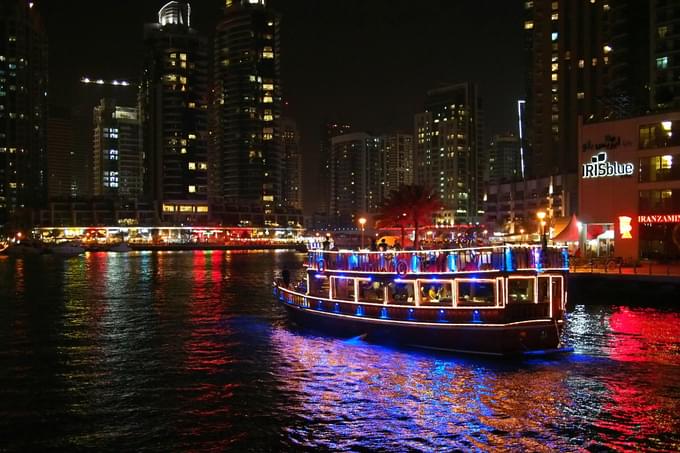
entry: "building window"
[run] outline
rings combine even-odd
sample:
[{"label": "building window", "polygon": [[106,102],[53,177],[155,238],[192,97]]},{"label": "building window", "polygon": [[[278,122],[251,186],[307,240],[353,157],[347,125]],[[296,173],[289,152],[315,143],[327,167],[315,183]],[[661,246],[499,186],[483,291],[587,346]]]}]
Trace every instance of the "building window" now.
[{"label": "building window", "polygon": [[578,62],[578,67],[580,68],[584,68],[584,60],[582,59],[581,58]]},{"label": "building window", "polygon": [[667,69],[668,65],[668,58],[667,56],[663,56],[663,57],[656,58],[656,65],[657,69]]},{"label": "building window", "polygon": [[274,53],[272,49],[272,47],[267,46],[263,48],[262,54],[262,58],[269,59],[273,59],[274,57]]},{"label": "building window", "polygon": [[194,162],[189,162],[188,165],[188,169],[191,170],[196,170],[196,163]]},{"label": "building window", "polygon": [[195,185],[191,185],[189,186],[188,187],[188,192],[191,193],[196,193],[196,187]]},{"label": "building window", "polygon": [[658,37],[661,39],[663,39],[667,36],[668,32],[668,26],[664,26],[666,25],[658,27],[657,31]]},{"label": "building window", "polygon": [[532,21],[525,21],[524,25],[524,29],[526,30],[530,30],[534,28],[534,22]]},{"label": "building window", "polygon": [[558,32],[552,32],[551,35],[551,40],[553,41],[557,41],[558,37]]}]

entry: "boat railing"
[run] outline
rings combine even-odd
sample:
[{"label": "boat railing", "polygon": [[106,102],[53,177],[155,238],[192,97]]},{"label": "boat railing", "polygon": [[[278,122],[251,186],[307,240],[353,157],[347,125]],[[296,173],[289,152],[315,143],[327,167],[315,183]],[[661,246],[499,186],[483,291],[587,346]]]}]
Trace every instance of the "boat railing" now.
[{"label": "boat railing", "polygon": [[412,273],[487,272],[533,270],[537,271],[550,270],[569,270],[569,259],[566,247],[531,245],[516,246],[512,245],[454,249],[418,250],[357,251],[351,250],[330,251],[326,250],[312,250],[308,252],[307,268],[318,271],[346,271],[376,273],[395,273],[401,276]]}]

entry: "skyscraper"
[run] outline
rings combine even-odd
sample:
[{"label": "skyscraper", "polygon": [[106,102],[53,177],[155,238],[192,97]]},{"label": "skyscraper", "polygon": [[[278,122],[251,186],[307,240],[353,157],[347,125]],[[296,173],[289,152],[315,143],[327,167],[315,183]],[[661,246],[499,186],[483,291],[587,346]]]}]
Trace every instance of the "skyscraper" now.
[{"label": "skyscraper", "polygon": [[291,118],[283,118],[282,123],[282,129],[284,152],[284,156],[283,197],[285,205],[295,209],[302,210],[303,205],[302,192],[302,155],[300,143],[300,137],[296,123]]},{"label": "skyscraper", "polygon": [[143,184],[143,172],[142,168],[143,154],[141,145],[139,116],[137,107],[125,107],[117,105],[114,99],[102,99],[100,105],[94,108],[93,186],[95,195],[109,195],[127,198],[136,198],[142,194]]},{"label": "skyscraper", "polygon": [[211,200],[216,203],[261,207],[265,215],[264,222],[271,223],[271,215],[277,207],[283,206],[282,174],[284,162],[281,123],[281,105],[279,16],[267,7],[264,0],[226,0],[224,15],[216,30],[214,52],[214,86],[211,127],[213,131],[210,154]]},{"label": "skyscraper", "polygon": [[13,218],[20,224],[22,219],[16,218],[24,208],[37,208],[47,200],[47,159],[46,154],[47,114],[47,40],[37,11],[33,4],[22,0],[3,0],[0,4],[0,227]]},{"label": "skyscraper", "polygon": [[139,95],[145,157],[144,193],[157,203],[163,220],[178,223],[204,220],[208,214],[207,146],[208,140],[207,117],[208,73],[207,40],[191,27],[191,9],[188,3],[181,1],[170,1],[158,12],[158,22],[146,24],[144,30],[144,68]]},{"label": "skyscraper", "polygon": [[381,182],[378,203],[380,203],[388,196],[391,191],[396,190],[402,185],[408,185],[413,183],[414,170],[413,165],[413,136],[409,134],[395,133],[382,135],[379,144],[379,152],[381,176],[380,177]]},{"label": "skyscraper", "polygon": [[521,166],[520,143],[519,139],[512,134],[498,134],[493,136],[490,144],[488,156],[489,158],[489,176],[488,181],[492,184],[521,180]]},{"label": "skyscraper", "polygon": [[352,128],[349,123],[339,122],[325,122],[321,127],[320,158],[320,169],[318,186],[320,191],[321,199],[321,213],[327,216],[331,213],[330,205],[331,195],[331,155],[332,151],[331,140],[334,137],[345,134],[350,132]]},{"label": "skyscraper", "polygon": [[481,103],[475,83],[467,82],[435,89],[428,91],[425,106],[425,111],[415,115],[415,136],[414,155],[415,183],[436,189],[445,208],[454,211],[455,223],[468,223],[478,221],[483,212],[484,170],[488,162],[483,145]]},{"label": "skyscraper", "polygon": [[367,213],[376,212],[380,202],[378,195],[380,190],[379,139],[363,132],[355,132],[334,137],[331,141],[331,198],[330,203],[332,223],[337,227],[356,227],[356,218]]}]

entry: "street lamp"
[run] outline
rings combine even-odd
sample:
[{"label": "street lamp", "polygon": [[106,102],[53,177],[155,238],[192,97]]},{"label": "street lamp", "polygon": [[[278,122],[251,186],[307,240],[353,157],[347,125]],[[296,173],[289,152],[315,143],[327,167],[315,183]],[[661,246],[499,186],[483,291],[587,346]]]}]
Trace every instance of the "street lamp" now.
[{"label": "street lamp", "polygon": [[545,218],[547,214],[543,211],[539,211],[536,215],[539,220],[540,227],[541,241],[542,247],[545,248],[547,247],[547,240],[545,228],[546,224]]},{"label": "street lamp", "polygon": [[366,220],[366,218],[362,217],[358,219],[358,221],[361,227],[361,247],[363,250],[364,246],[364,235]]}]

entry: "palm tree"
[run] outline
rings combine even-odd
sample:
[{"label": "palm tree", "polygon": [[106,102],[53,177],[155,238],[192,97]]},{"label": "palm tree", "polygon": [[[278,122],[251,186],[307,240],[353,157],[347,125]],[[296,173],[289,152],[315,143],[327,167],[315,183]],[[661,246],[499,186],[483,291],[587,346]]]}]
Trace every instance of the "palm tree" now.
[{"label": "palm tree", "polygon": [[404,244],[404,231],[406,227],[411,226],[414,228],[414,247],[417,248],[419,244],[419,227],[431,223],[433,213],[443,208],[442,204],[434,190],[420,185],[402,185],[396,190],[391,191],[387,198],[383,202],[378,219],[378,224],[385,226],[397,226],[401,228],[402,244]]}]

